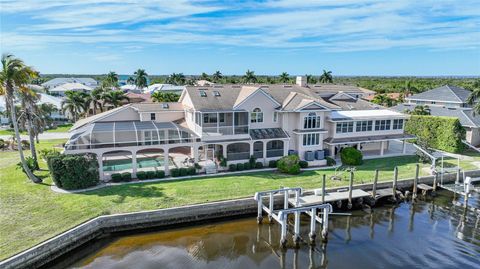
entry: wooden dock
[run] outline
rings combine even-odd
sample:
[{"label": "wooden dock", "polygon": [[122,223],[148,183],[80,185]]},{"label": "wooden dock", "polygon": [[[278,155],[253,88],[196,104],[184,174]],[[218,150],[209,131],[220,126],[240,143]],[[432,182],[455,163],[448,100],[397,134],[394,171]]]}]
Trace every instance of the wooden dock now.
[{"label": "wooden dock", "polygon": [[[322,204],[322,195],[308,195],[304,196],[298,197],[298,205],[295,198],[289,198],[289,203],[293,206],[297,207],[301,207],[315,205]],[[342,191],[340,192],[328,192],[325,194],[324,201],[326,203],[333,203],[338,201],[349,200],[349,191]],[[369,193],[359,189],[352,190],[351,198],[354,199],[362,198],[371,196]]]}]

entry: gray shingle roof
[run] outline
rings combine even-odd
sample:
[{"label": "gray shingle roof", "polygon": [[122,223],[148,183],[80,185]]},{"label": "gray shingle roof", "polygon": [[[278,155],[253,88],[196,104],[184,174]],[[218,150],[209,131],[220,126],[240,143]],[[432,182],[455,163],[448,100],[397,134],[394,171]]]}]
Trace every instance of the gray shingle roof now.
[{"label": "gray shingle roof", "polygon": [[406,99],[423,100],[443,102],[450,102],[465,103],[471,91],[458,87],[449,85],[445,85],[440,87],[424,92],[407,97]]},{"label": "gray shingle roof", "polygon": [[[473,115],[473,110],[469,108],[468,109],[464,108],[450,108],[438,106],[429,106],[431,115],[434,116],[455,117],[459,119],[461,124],[468,127],[480,127],[480,114]],[[412,110],[417,106],[413,104],[402,104],[389,108],[399,112],[404,112],[407,110]]]}]

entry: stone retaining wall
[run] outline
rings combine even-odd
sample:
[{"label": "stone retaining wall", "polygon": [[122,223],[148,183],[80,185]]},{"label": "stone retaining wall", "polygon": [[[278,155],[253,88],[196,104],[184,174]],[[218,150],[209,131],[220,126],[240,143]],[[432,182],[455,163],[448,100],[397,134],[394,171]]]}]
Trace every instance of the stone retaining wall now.
[{"label": "stone retaining wall", "polygon": [[[56,259],[62,255],[103,234],[112,232],[129,231],[147,228],[167,226],[178,224],[194,224],[200,221],[212,220],[235,216],[248,215],[254,215],[257,209],[257,205],[253,198],[239,199],[187,206],[165,209],[122,214],[110,215],[97,217],[33,247],[12,257],[0,262],[0,268],[10,269],[11,268],[36,268]],[[412,187],[414,179],[398,180],[397,185],[399,189]],[[431,176],[419,178],[419,183],[432,184],[435,177]],[[379,182],[376,189],[388,188],[392,186],[392,182]],[[353,186],[355,188],[367,190],[372,190],[372,183]],[[465,172],[465,176],[480,177],[480,170]],[[456,174],[449,174],[444,177],[444,182],[451,182],[455,180]],[[333,191],[341,189],[345,189],[345,187],[329,188],[328,190]],[[282,200],[282,196],[277,196],[280,202]]]}]

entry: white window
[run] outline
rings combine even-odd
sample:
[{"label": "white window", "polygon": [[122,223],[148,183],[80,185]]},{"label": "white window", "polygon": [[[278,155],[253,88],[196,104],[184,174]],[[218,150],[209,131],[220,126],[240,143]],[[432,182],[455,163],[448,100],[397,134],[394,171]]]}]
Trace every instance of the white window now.
[{"label": "white window", "polygon": [[372,131],[373,121],[357,121],[356,124],[356,132],[359,132]]},{"label": "white window", "polygon": [[278,120],[278,112],[275,111],[273,114],[273,122],[277,122]]},{"label": "white window", "polygon": [[391,128],[395,130],[399,129],[403,129],[403,119],[394,119],[393,122],[393,128]]},{"label": "white window", "polygon": [[151,121],[155,121],[156,119],[156,114],[154,113],[150,113],[150,117]]},{"label": "white window", "polygon": [[263,121],[263,113],[260,108],[255,108],[251,114],[251,122],[254,123],[262,123]]},{"label": "white window", "polygon": [[391,129],[391,120],[376,120],[375,123],[375,129],[376,131],[389,130]]},{"label": "white window", "polygon": [[338,122],[340,123],[336,123],[336,133],[349,133],[353,132],[353,122]]},{"label": "white window", "polygon": [[320,116],[317,116],[315,112],[310,112],[304,119],[304,129],[311,129],[320,128],[321,118]]},{"label": "white window", "polygon": [[304,134],[303,137],[303,146],[308,146],[319,145],[320,143],[320,137],[318,133],[313,133],[311,134]]}]

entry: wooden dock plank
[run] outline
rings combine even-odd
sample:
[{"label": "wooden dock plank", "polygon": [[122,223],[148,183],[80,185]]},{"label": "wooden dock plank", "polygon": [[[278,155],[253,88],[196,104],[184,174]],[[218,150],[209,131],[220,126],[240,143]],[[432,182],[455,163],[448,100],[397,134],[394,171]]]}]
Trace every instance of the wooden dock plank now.
[{"label": "wooden dock plank", "polygon": [[[318,204],[321,204],[322,199],[322,195],[305,195],[307,196],[303,196],[299,197],[299,205],[297,206],[306,206]],[[325,203],[330,203],[341,200],[347,200],[349,196],[349,195],[348,191],[343,191],[341,192],[330,192],[326,193],[325,198]],[[352,199],[354,199],[366,197],[371,196],[370,194],[362,190],[356,189],[355,188],[352,192]],[[295,198],[290,198],[289,203],[294,206],[295,206]]]}]

